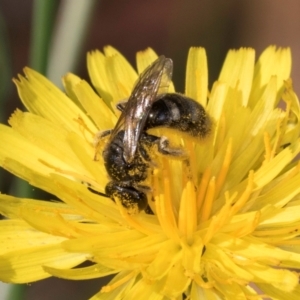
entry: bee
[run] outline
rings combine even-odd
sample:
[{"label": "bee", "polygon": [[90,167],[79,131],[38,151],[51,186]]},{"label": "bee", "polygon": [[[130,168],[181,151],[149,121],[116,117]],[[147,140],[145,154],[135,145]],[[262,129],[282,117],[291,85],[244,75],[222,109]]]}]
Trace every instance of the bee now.
[{"label": "bee", "polygon": [[151,128],[162,127],[174,129],[195,138],[203,139],[211,134],[212,128],[212,121],[202,105],[194,100],[181,94],[173,93],[168,93],[161,98],[154,102],[145,124],[144,130],[147,130]]},{"label": "bee", "polygon": [[148,207],[147,194],[151,190],[142,184],[146,179],[153,164],[150,153],[152,148],[156,146],[159,152],[165,155],[182,156],[184,152],[180,149],[176,148],[170,148],[168,139],[165,137],[159,137],[146,132],[148,129],[158,127],[168,127],[188,134],[195,137],[204,137],[209,134],[211,126],[211,121],[204,109],[198,102],[179,94],[172,93],[168,93],[168,88],[172,79],[173,64],[172,60],[161,55],[141,74],[127,102],[121,103],[116,107],[122,112],[114,129],[106,131],[101,134],[100,138],[110,134],[109,139],[102,153],[105,167],[111,180],[106,186],[105,191],[106,195],[114,200],[118,198],[126,209],[136,211],[144,210]]}]

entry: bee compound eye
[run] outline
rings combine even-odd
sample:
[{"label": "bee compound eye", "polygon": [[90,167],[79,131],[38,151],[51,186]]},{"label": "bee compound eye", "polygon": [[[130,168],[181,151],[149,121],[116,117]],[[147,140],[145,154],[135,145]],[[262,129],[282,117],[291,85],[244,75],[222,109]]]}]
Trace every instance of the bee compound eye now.
[{"label": "bee compound eye", "polygon": [[105,190],[106,194],[113,200],[115,201],[115,198],[118,198],[122,204],[124,208],[125,208],[130,211],[137,212],[146,209],[148,203],[146,194],[138,190],[131,186],[129,186],[121,182],[109,182],[106,187]]}]

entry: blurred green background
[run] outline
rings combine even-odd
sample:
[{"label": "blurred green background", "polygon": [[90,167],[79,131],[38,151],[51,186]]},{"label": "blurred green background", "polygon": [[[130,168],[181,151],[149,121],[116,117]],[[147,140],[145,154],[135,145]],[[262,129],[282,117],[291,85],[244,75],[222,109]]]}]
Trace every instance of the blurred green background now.
[{"label": "blurred green background", "polygon": [[[86,52],[95,49],[101,49],[106,45],[112,45],[123,53],[134,66],[135,64],[135,53],[151,46],[157,53],[172,58],[174,62],[174,80],[177,91],[182,92],[184,88],[185,66],[188,50],[192,46],[205,46],[208,56],[210,85],[216,80],[227,51],[231,48],[251,47],[256,50],[257,56],[270,44],[286,47],[291,47],[293,56],[293,67],[292,76],[296,92],[300,94],[300,41],[298,36],[300,27],[300,0],[229,0],[223,1],[201,0],[153,0],[149,1],[133,0],[21,0],[0,0],[0,121],[5,123],[11,113],[21,105],[11,79],[21,72],[23,67],[28,65],[46,75],[59,86],[60,78],[68,71],[74,72],[81,77],[88,80],[86,65]],[[6,296],[5,286],[0,286],[0,300],[35,299],[51,300],[80,299],[88,299],[101,288],[102,281],[92,280],[84,282],[73,282],[51,278],[25,286],[17,286]],[[44,197],[22,182],[14,180],[11,175],[3,171],[0,174],[0,192],[21,196]]]}]

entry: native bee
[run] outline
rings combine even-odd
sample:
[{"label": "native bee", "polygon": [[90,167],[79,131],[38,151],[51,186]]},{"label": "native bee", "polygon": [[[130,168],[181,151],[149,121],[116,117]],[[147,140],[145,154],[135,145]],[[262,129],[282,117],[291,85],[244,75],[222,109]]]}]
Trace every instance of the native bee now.
[{"label": "native bee", "polygon": [[186,133],[195,137],[204,137],[209,134],[211,127],[211,120],[201,105],[197,102],[180,94],[168,93],[168,88],[172,78],[173,64],[172,60],[161,55],[140,75],[127,102],[121,103],[116,107],[122,112],[115,127],[116,128],[101,133],[101,137],[109,135],[109,139],[102,153],[106,170],[111,179],[105,189],[106,195],[114,200],[117,197],[125,208],[133,210],[143,210],[148,206],[147,193],[150,189],[142,184],[146,179],[153,164],[151,160],[150,149],[156,146],[159,152],[166,155],[181,156],[183,153],[182,149],[174,148],[170,148],[168,139],[165,137],[160,137],[147,133],[145,130],[156,127],[169,127]]}]

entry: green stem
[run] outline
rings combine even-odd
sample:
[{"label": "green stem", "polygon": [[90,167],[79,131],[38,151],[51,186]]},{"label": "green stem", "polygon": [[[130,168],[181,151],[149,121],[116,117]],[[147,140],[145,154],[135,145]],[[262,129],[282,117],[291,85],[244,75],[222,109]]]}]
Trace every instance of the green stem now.
[{"label": "green stem", "polygon": [[9,292],[8,300],[20,300],[24,299],[24,295],[27,288],[27,285],[21,284],[17,284],[19,285],[11,285]]},{"label": "green stem", "polygon": [[[47,69],[48,53],[52,30],[55,11],[57,0],[35,0],[33,8],[32,34],[31,38],[30,57],[30,66],[41,73],[45,74]],[[25,197],[32,197],[32,187],[26,182],[20,179],[15,179],[12,185],[13,189],[18,196]],[[24,299],[25,290],[27,289],[27,285],[23,285],[11,285],[8,298],[10,300],[19,300]]]},{"label": "green stem", "polygon": [[70,72],[74,72],[77,66],[79,59],[82,54],[82,47],[85,41],[86,35],[93,13],[95,4],[100,2],[93,0],[88,0],[84,1],[80,0],[62,1],[59,10],[59,14],[60,18],[58,20],[53,37],[49,59],[49,63],[47,73],[47,77],[55,84],[61,87],[61,77]]},{"label": "green stem", "polygon": [[[66,73],[74,70],[78,57],[81,53],[82,46],[85,39],[85,34],[89,24],[96,0],[75,0],[61,1],[58,23],[52,40],[52,36],[54,15],[56,11],[57,0],[35,0],[33,10],[32,37],[30,59],[30,66],[39,72],[48,76],[56,84],[60,81],[60,77]],[[21,180],[16,180],[13,188],[17,196],[33,198],[33,188],[28,183]],[[16,285],[11,288],[9,300],[22,300],[24,295],[25,285]],[[51,50],[49,54],[50,41],[51,43]]]},{"label": "green stem", "polygon": [[57,2],[56,0],[35,0],[33,7],[32,33],[30,57],[30,66],[41,73],[46,75],[49,48],[53,26],[53,23],[56,10]]}]

